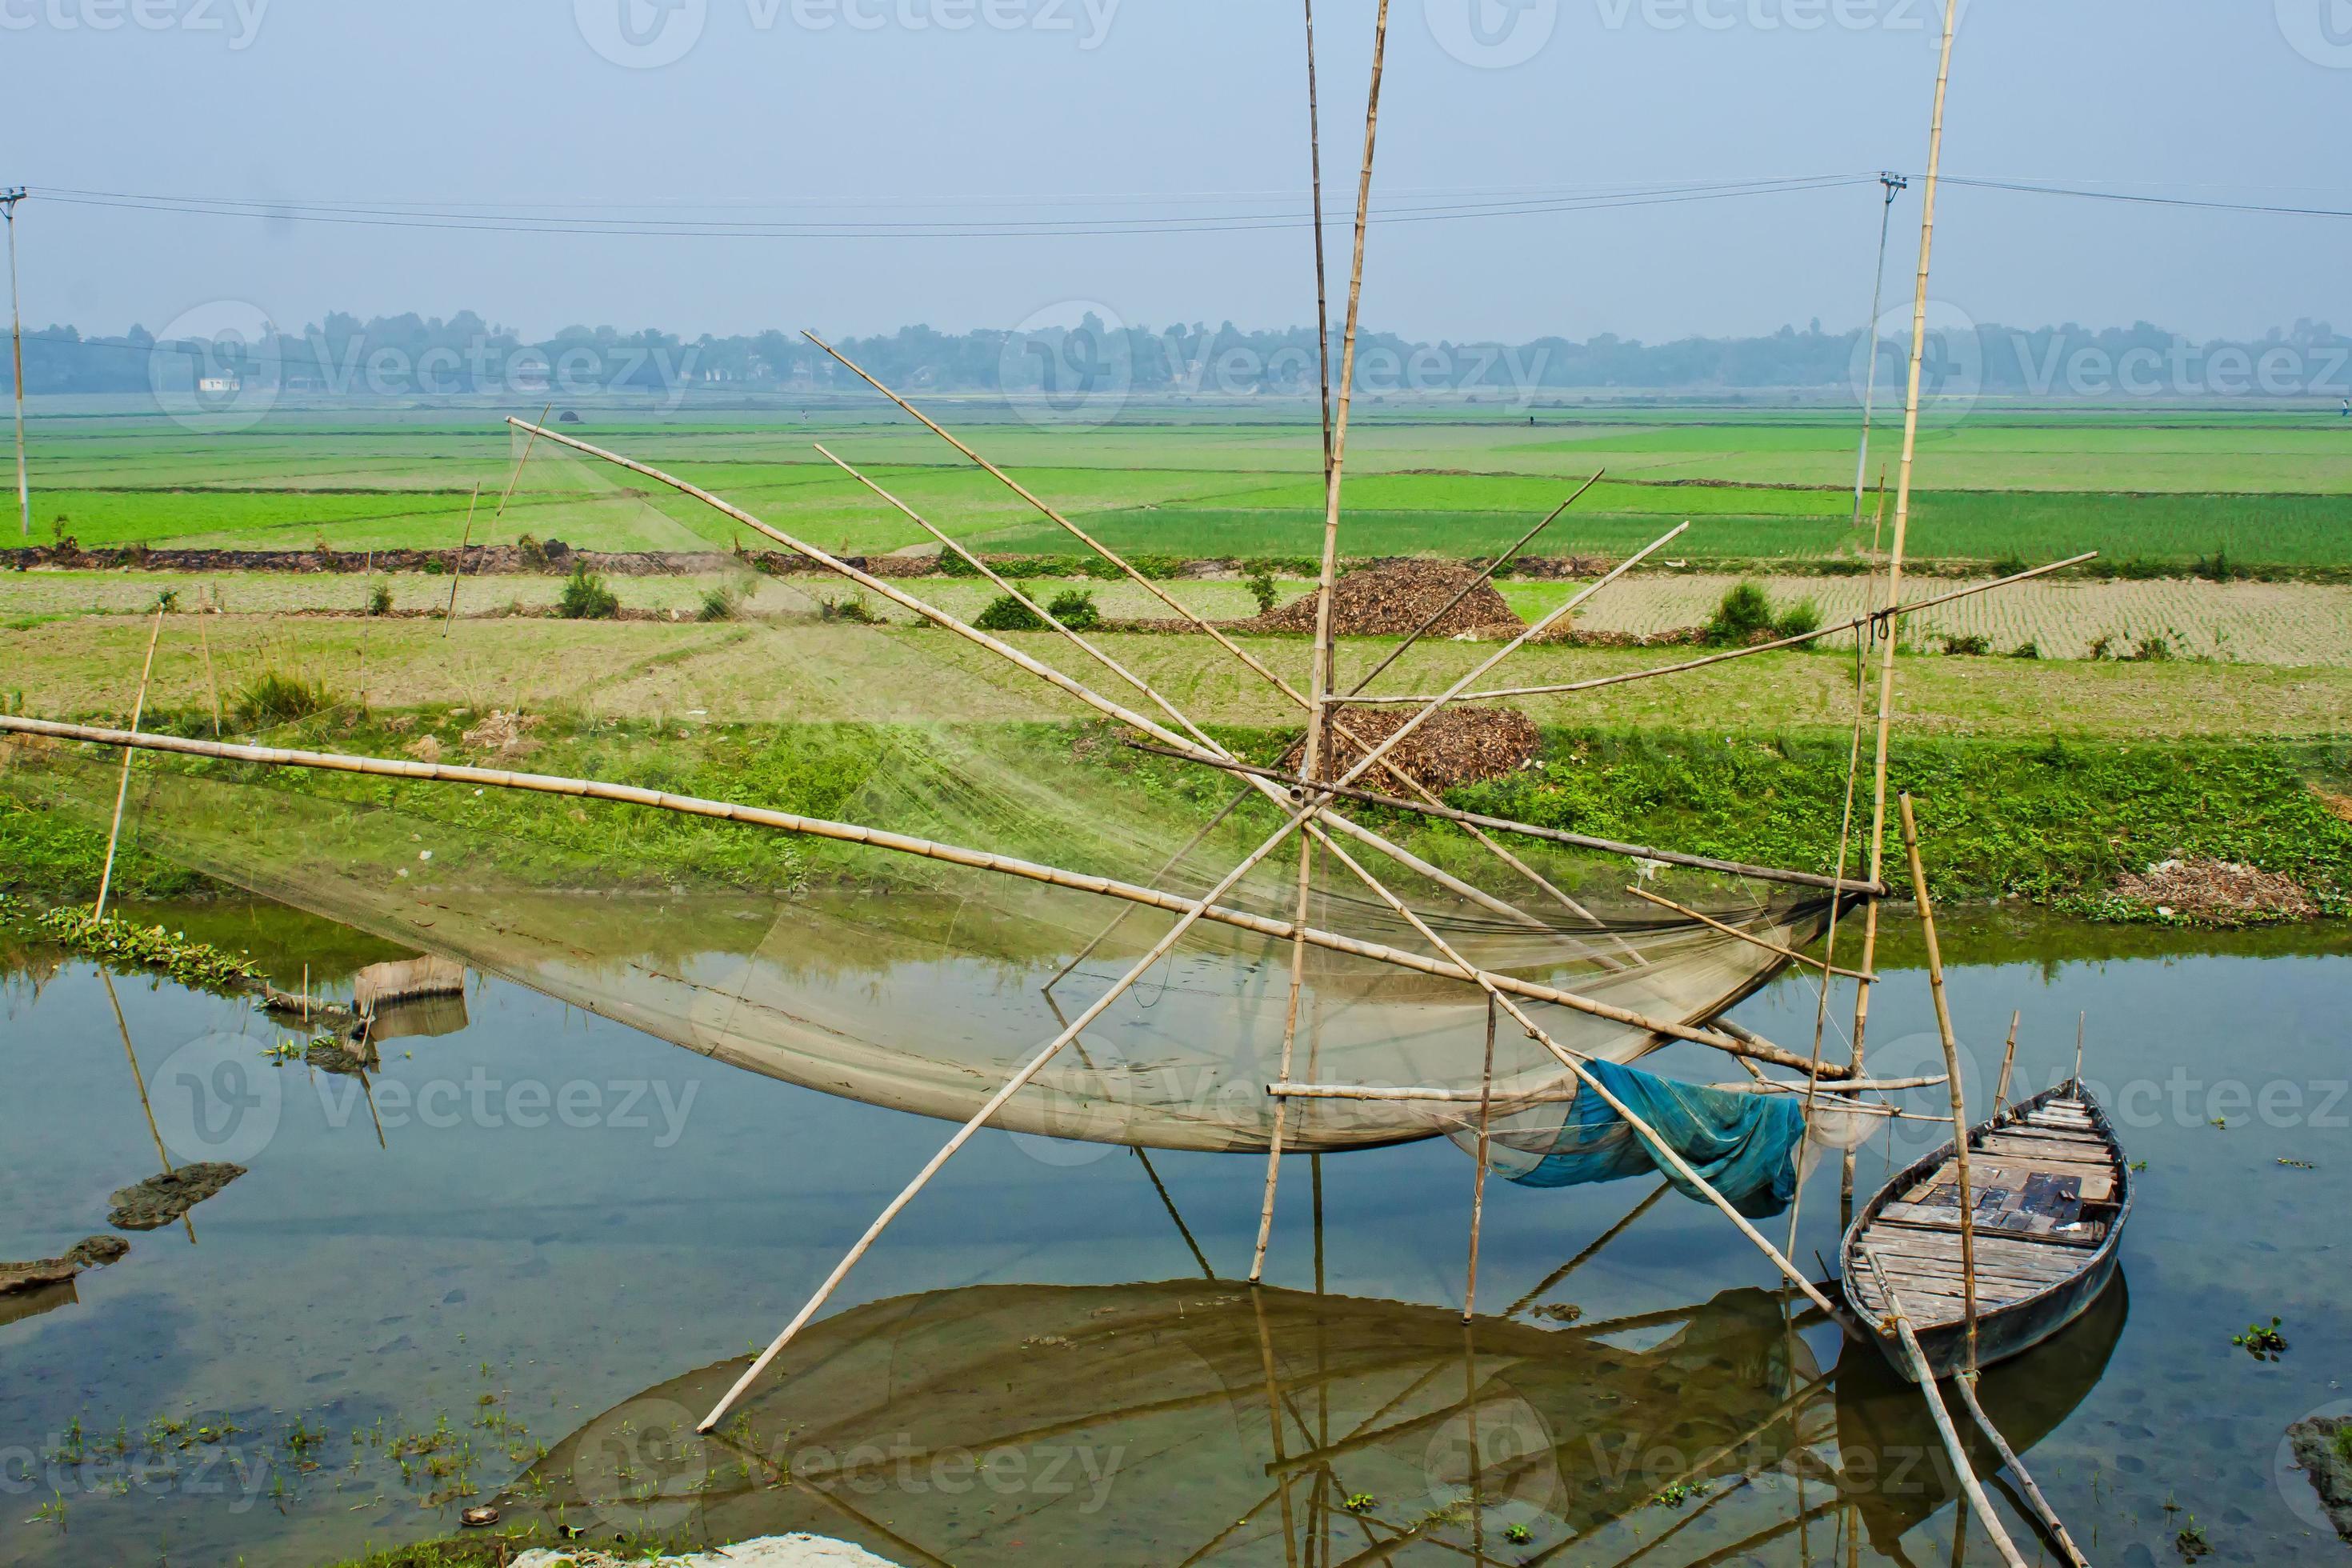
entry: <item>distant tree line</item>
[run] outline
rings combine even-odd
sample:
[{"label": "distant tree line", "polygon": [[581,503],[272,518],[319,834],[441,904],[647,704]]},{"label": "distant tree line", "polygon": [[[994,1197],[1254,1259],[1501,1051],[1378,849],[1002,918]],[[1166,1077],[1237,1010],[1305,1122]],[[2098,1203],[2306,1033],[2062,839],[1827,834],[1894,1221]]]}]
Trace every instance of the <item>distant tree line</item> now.
[{"label": "distant tree line", "polygon": [[[856,380],[803,337],[780,331],[691,340],[656,331],[572,326],[536,342],[467,310],[448,318],[336,314],[295,331],[259,321],[161,341],[140,326],[119,337],[86,336],[68,325],[27,332],[24,345],[27,389],[35,394],[184,393],[265,384],[294,396],[650,394],[679,399],[693,392],[824,393],[853,390]],[[944,333],[924,325],[840,342],[842,351],[894,387],[1084,402],[1111,396],[1305,395],[1318,386],[1318,341],[1313,328],[1245,331],[1229,323],[1124,327],[1091,315],[1036,331]],[[1818,321],[1760,337],[1684,339],[1655,344],[1604,333],[1582,342],[1554,336],[1517,343],[1409,340],[1392,333],[1366,333],[1358,346],[1357,386],[1369,394],[1446,394],[1486,401],[1529,403],[1547,394],[1819,391],[1859,386],[1870,364],[1862,331],[1825,332]],[[2147,323],[2095,331],[2071,324],[2026,330],[1932,320],[1929,389],[2000,396],[2121,398],[2352,397],[2352,342],[2324,321],[2303,321],[2255,341],[2195,341]],[[1907,339],[1884,338],[1878,346],[1881,396],[1898,400]]]}]

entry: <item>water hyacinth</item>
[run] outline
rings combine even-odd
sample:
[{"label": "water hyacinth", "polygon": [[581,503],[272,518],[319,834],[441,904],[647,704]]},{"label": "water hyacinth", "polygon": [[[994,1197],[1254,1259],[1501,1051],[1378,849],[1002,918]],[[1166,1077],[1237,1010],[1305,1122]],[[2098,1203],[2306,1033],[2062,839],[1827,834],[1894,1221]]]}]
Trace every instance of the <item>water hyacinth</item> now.
[{"label": "water hyacinth", "polygon": [[249,960],[185,938],[183,932],[167,931],[161,924],[145,928],[110,918],[101,919],[78,907],[60,907],[42,915],[37,924],[51,938],[88,956],[159,969],[182,984],[195,986],[235,987],[258,977],[259,971]]}]

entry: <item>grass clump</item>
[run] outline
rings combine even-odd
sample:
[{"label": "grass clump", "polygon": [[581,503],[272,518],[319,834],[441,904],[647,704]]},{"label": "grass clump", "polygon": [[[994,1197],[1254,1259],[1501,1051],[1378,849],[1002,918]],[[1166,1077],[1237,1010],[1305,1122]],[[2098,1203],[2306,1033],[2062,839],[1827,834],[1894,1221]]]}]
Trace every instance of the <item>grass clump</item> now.
[{"label": "grass clump", "polygon": [[1945,654],[1949,657],[1984,657],[1991,652],[1990,637],[1980,634],[1947,634],[1942,637]]},{"label": "grass clump", "polygon": [[260,671],[235,693],[233,707],[239,722],[249,729],[265,729],[299,721],[334,706],[336,699],[325,683],[272,668]]},{"label": "grass clump", "polygon": [[877,626],[888,624],[887,617],[876,611],[860,593],[837,599],[826,597],[820,600],[820,617],[826,621],[845,621],[859,625]]},{"label": "grass clump", "polygon": [[394,596],[389,583],[380,581],[372,585],[366,604],[366,613],[371,616],[380,617],[389,615],[394,607]]},{"label": "grass clump", "polygon": [[697,620],[705,623],[733,621],[740,612],[741,595],[731,584],[721,584],[708,590],[701,596],[697,614]]},{"label": "grass clump", "polygon": [[568,619],[614,619],[619,615],[620,602],[601,575],[589,572],[583,563],[576,565],[558,595],[557,605],[560,616]]}]

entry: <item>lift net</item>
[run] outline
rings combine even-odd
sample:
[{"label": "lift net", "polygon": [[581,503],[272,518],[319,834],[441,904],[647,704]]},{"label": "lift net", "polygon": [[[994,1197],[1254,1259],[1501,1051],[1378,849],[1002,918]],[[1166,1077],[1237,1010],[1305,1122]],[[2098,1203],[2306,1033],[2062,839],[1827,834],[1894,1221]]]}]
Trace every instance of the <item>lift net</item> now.
[{"label": "lift net", "polygon": [[[755,1073],[939,1118],[965,1119],[1170,931],[1178,915],[929,858],[592,799],[141,753],[132,771],[125,841],[230,883],[504,977]],[[864,826],[1199,898],[1284,823],[1285,809],[1244,790],[1234,775],[1134,751],[1135,731],[973,644],[836,576],[760,572],[750,555],[697,582],[609,574],[625,614],[676,623],[655,626],[536,617],[328,621],[266,637],[220,616],[206,621],[231,741],[616,782]],[[1337,841],[1474,964],[1664,1021],[1703,1022],[1759,985],[1781,961],[1761,947],[1627,896],[1628,860],[1515,836],[1509,848],[1555,890],[1505,865],[1453,824],[1349,804],[1339,809],[1421,865],[1349,837]],[[1003,1110],[997,1125],[1049,1137],[1202,1150],[1263,1150],[1270,1139],[1290,1003],[1290,942],[1202,921]],[[1485,1079],[1488,999],[1475,984],[1309,946],[1291,1055],[1292,1081],[1475,1090]],[[1297,710],[1202,637],[1104,632],[1098,642],[1251,761],[1276,763],[1300,732]],[[639,510],[675,528],[679,497],[541,440],[521,468],[515,512],[476,536],[511,544],[526,519],[543,552],[571,527],[604,533]],[[1286,1147],[1339,1151],[1463,1131],[1477,1109],[1456,1101],[1294,1100]],[[1708,871],[1647,868],[1673,900],[1780,944],[1810,937],[1826,913],[1825,895]],[[71,814],[102,831],[113,805],[120,753],[91,746],[16,742],[0,784],[17,804]],[[737,490],[740,504],[803,539],[896,523],[887,509],[835,470],[792,465]],[[1493,1044],[1493,1105],[1502,1125],[1558,1131],[1574,1079],[1506,1016]],[[1432,959],[1431,944],[1328,853],[1315,856],[1310,925]],[[206,679],[184,617],[168,624],[147,727],[210,739]],[[1533,1001],[1529,1014],[1568,1050],[1626,1063],[1663,1043],[1643,1029]],[[1217,900],[1223,907],[1287,922],[1298,900],[1295,836]],[[1171,731],[1181,726],[1064,639],[1034,630],[1006,639]],[[302,716],[238,708],[273,671],[323,684],[327,705]],[[1400,660],[1381,690],[1439,689],[1469,655],[1444,642]],[[985,581],[924,576],[903,586],[967,621],[999,595]],[[1168,613],[1129,584],[1092,585],[1106,617]],[[1259,655],[1304,691],[1309,644],[1256,638]],[[1341,646],[1343,680],[1394,645]],[[736,525],[710,511],[696,525],[721,546]]]}]

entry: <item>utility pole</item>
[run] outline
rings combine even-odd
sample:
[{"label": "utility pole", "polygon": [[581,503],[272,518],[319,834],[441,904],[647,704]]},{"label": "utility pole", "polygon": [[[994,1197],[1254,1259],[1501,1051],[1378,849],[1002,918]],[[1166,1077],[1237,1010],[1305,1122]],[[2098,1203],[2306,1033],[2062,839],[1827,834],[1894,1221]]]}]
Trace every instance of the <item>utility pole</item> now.
[{"label": "utility pole", "polygon": [[1897,195],[1908,188],[1908,177],[1884,171],[1877,176],[1885,190],[1881,234],[1871,311],[1864,331],[1869,361],[1864,404],[1864,415],[1854,485],[1852,525],[1858,528],[1862,513],[1874,407],[1877,356],[1877,327],[1883,299],[1884,271],[1893,205]]},{"label": "utility pole", "polygon": [[14,223],[16,205],[28,195],[24,187],[16,187],[0,192],[0,216],[5,216],[7,236],[13,331],[16,458],[20,509],[20,531],[27,541],[31,536],[28,479],[25,439],[25,377],[22,347],[21,310],[18,302]]}]

